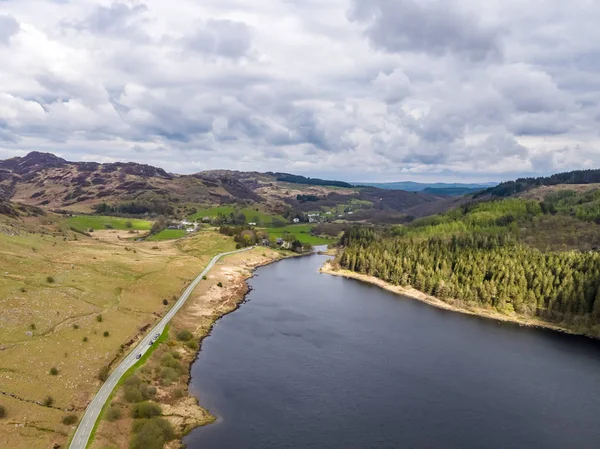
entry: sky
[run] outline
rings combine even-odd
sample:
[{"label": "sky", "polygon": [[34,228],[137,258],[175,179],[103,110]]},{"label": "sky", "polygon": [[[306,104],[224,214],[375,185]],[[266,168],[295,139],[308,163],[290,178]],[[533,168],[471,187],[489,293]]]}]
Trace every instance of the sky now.
[{"label": "sky", "polygon": [[575,169],[600,168],[600,3],[592,0],[245,0],[0,0],[0,160],[34,151],[52,152],[71,161],[136,161],[158,166],[182,175],[209,169],[280,171],[352,181],[502,181],[525,175],[541,175]]}]

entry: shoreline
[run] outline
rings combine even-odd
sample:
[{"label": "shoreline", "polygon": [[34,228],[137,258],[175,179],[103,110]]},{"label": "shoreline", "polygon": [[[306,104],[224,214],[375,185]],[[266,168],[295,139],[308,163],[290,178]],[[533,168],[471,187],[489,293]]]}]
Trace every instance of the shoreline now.
[{"label": "shoreline", "polygon": [[[228,315],[238,310],[242,305],[248,301],[247,296],[254,289],[247,283],[254,275],[257,269],[273,264],[286,259],[309,256],[313,254],[284,253],[278,252],[278,257],[261,260],[255,263],[251,261],[244,263],[242,268],[246,269],[245,273],[238,273],[229,289],[223,291],[220,300],[227,301],[227,295],[232,304],[211,322],[206,330],[202,330],[197,336],[195,331],[194,336],[199,339],[198,349],[190,360],[185,361],[188,377],[185,383],[187,394],[177,402],[188,404],[185,410],[190,414],[177,416],[183,419],[188,419],[185,430],[178,435],[177,439],[164,446],[168,449],[184,448],[183,438],[197,428],[217,423],[222,419],[214,415],[202,406],[200,399],[190,392],[192,377],[192,367],[200,357],[204,340],[210,336],[216,324]],[[196,406],[188,407],[192,403]]]},{"label": "shoreline", "polygon": [[480,307],[467,307],[450,303],[430,295],[424,293],[411,287],[403,287],[394,285],[375,277],[362,274],[339,268],[334,268],[329,260],[321,267],[320,272],[325,274],[352,279],[368,284],[373,285],[399,295],[414,299],[440,309],[502,322],[507,322],[527,327],[545,329],[566,334],[586,337],[593,339],[598,339],[591,335],[575,331],[566,327],[540,320],[535,318],[516,315],[506,315],[494,310]]},{"label": "shoreline", "polygon": [[[175,432],[175,439],[165,443],[165,449],[181,449],[185,447],[182,439],[196,428],[216,422],[217,418],[201,405],[202,393],[190,391],[192,366],[197,361],[203,346],[204,339],[210,335],[217,322],[222,318],[240,308],[247,300],[247,296],[251,289],[247,282],[258,268],[286,259],[306,255],[273,250],[268,248],[257,248],[251,251],[232,255],[219,262],[190,296],[184,307],[172,319],[168,338],[134,374],[156,388],[156,394],[152,401],[160,405],[163,417],[171,423]],[[126,447],[131,442],[133,421],[130,415],[132,403],[125,398],[123,385],[118,385],[113,394],[112,404],[122,411],[122,417],[114,421],[108,421],[101,415],[94,439],[90,441],[90,449],[98,449],[106,447]],[[157,370],[161,368],[161,359],[165,353],[179,353],[177,359],[182,371],[181,377],[167,384],[163,384]],[[191,335],[191,339],[183,341],[176,338],[177,333],[185,330]]]}]

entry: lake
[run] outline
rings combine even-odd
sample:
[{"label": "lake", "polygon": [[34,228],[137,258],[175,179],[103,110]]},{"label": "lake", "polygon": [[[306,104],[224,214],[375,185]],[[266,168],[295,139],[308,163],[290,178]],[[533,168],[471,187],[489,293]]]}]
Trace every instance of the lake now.
[{"label": "lake", "polygon": [[356,281],[318,273],[327,256],[313,256],[286,260],[258,269],[249,283],[253,289],[240,309],[220,320],[204,343],[192,370],[191,392],[219,419],[215,424],[194,430],[184,441],[190,449],[265,449],[304,448],[324,449],[527,448],[600,448],[600,346],[597,341],[449,312]]}]

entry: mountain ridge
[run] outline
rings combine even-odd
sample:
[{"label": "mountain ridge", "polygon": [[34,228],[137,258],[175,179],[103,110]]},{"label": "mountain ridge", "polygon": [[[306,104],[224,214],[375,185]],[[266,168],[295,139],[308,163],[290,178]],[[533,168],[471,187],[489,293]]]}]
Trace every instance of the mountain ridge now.
[{"label": "mountain ridge", "polygon": [[26,205],[88,213],[93,212],[98,205],[108,204],[112,207],[128,203],[136,204],[127,210],[161,214],[185,208],[189,205],[256,204],[278,215],[289,208],[305,214],[314,211],[338,210],[340,206],[345,212],[362,211],[357,216],[368,220],[377,214],[379,220],[401,221],[407,210],[411,209],[411,215],[420,216],[419,206],[427,205],[427,213],[444,211],[453,204],[441,195],[413,192],[386,190],[368,186],[354,187],[346,183],[275,172],[246,172],[227,170],[209,170],[187,175],[169,173],[161,168],[134,162],[70,162],[51,153],[30,152],[26,155],[0,161],[0,197]]}]

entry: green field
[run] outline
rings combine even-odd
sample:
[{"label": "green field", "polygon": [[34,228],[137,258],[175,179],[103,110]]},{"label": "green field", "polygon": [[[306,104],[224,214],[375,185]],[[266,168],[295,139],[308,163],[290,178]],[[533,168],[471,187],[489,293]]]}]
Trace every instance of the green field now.
[{"label": "green field", "polygon": [[175,229],[165,229],[157,234],[153,235],[146,240],[151,241],[158,241],[178,239],[186,236],[187,232],[185,230]]},{"label": "green field", "polygon": [[266,213],[260,210],[256,210],[252,208],[237,208],[233,206],[219,206],[221,207],[202,208],[197,210],[197,212],[187,218],[193,221],[197,220],[201,220],[205,217],[209,217],[213,218],[218,216],[220,214],[227,216],[233,213],[243,213],[246,217],[246,222],[254,222],[257,220],[258,225],[266,226],[270,226],[274,217],[284,221],[288,221],[279,215]]},{"label": "green field", "polygon": [[271,236],[278,238],[282,238],[285,233],[289,233],[295,235],[298,240],[303,243],[308,243],[312,245],[325,245],[333,242],[335,239],[314,236],[309,233],[314,226],[307,224],[300,224],[298,225],[293,225],[277,228],[266,228],[265,231]]},{"label": "green field", "polygon": [[[151,229],[152,222],[146,220],[134,219],[106,216],[92,216],[82,215],[69,218],[66,220],[69,226],[80,231],[86,232],[90,229],[99,230],[106,229],[129,230],[129,229],[146,231]],[[127,227],[128,223],[130,223],[132,227]]]}]

